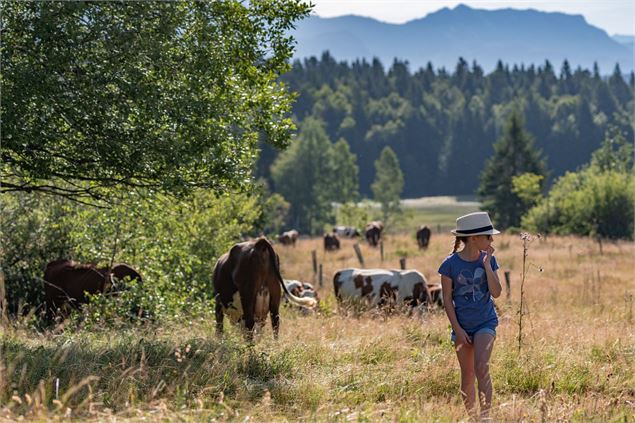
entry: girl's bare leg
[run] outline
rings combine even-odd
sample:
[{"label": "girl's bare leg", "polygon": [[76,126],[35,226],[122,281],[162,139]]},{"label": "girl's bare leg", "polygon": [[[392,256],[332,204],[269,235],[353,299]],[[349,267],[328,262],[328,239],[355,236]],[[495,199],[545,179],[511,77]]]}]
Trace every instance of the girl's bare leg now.
[{"label": "girl's bare leg", "polygon": [[474,348],[472,344],[457,344],[455,348],[461,371],[461,393],[465,407],[472,419],[474,419],[476,415],[475,410],[475,371]]},{"label": "girl's bare leg", "polygon": [[489,414],[492,402],[492,393],[493,391],[491,379],[489,372],[489,362],[494,343],[494,336],[488,333],[480,333],[475,335],[473,339],[474,361],[475,372],[478,383],[479,398],[481,414],[481,418],[485,419],[489,418]]}]

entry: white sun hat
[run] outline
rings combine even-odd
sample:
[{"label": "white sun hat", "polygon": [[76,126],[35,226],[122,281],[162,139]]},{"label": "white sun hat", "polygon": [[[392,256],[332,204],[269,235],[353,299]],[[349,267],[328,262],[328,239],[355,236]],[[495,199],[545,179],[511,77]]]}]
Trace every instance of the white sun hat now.
[{"label": "white sun hat", "polygon": [[500,234],[500,232],[494,228],[487,212],[475,212],[460,217],[456,219],[456,229],[450,231],[455,235],[458,236],[491,235]]}]

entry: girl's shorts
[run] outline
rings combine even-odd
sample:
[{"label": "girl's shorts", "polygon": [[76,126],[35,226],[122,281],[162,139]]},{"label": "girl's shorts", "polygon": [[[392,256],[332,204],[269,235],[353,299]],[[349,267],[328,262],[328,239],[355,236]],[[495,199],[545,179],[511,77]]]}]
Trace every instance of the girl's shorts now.
[{"label": "girl's shorts", "polygon": [[[485,326],[478,328],[474,331],[466,331],[467,335],[473,340],[476,334],[485,333],[489,334],[496,338],[496,326],[491,326],[485,325]],[[456,345],[456,335],[454,331],[452,329],[451,336],[451,342]]]}]

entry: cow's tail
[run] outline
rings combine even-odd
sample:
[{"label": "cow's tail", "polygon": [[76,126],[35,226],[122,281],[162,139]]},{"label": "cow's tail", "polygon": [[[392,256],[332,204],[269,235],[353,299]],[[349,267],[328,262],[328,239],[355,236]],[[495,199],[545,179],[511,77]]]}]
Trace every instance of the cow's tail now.
[{"label": "cow's tail", "polygon": [[284,282],[279,269],[279,264],[278,257],[270,243],[266,239],[262,238],[258,243],[263,242],[267,247],[269,254],[271,262],[272,267],[275,273],[276,277],[280,283],[284,292],[292,303],[296,305],[309,308],[313,308],[317,305],[317,301],[313,298],[307,297],[298,297],[289,292]]}]

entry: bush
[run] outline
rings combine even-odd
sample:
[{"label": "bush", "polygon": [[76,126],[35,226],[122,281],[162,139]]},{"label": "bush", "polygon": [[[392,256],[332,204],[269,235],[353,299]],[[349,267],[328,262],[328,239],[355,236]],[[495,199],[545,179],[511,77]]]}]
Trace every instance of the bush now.
[{"label": "bush", "polygon": [[578,173],[567,173],[556,182],[546,198],[533,208],[523,217],[522,224],[527,230],[546,233],[586,235],[612,239],[633,239],[635,211],[635,182],[631,173],[613,171],[602,171],[595,167],[590,167]]},{"label": "bush", "polygon": [[69,234],[71,230],[71,221],[65,218],[72,206],[59,198],[50,196],[4,193],[0,205],[0,210],[3,218],[0,236],[1,253],[0,266],[5,275],[5,288],[8,312],[15,315],[19,309],[26,312],[43,302],[43,273],[46,265],[51,259],[69,257],[71,253]]},{"label": "bush", "polygon": [[[128,263],[137,269],[143,277],[143,302],[154,309],[147,311],[157,314],[173,314],[208,309],[212,297],[211,278],[216,259],[251,229],[262,212],[256,196],[241,194],[216,196],[211,192],[200,190],[184,201],[158,195],[142,195],[130,193],[106,210],[35,194],[4,194],[2,212],[5,219],[2,235],[3,254],[1,264],[5,274],[10,311],[15,312],[21,302],[34,308],[43,302],[42,280],[46,262],[59,258],[71,258],[80,262],[92,262],[106,266],[113,261]],[[119,304],[135,291],[118,298]],[[111,315],[102,308],[101,316]],[[126,305],[114,305],[112,311]]]}]

